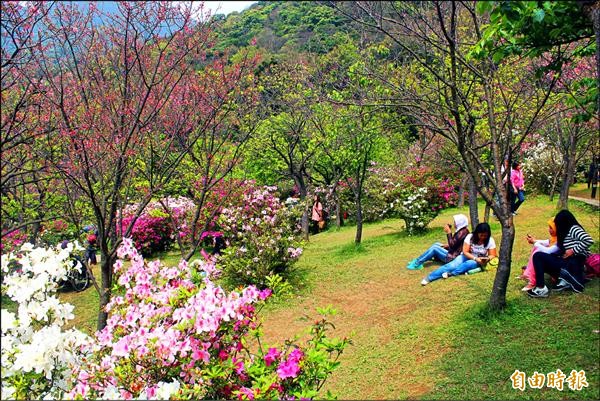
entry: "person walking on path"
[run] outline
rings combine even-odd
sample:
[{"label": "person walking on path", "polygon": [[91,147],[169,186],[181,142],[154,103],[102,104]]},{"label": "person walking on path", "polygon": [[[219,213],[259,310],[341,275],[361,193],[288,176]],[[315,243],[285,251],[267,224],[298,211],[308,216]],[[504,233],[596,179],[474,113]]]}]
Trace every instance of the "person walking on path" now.
[{"label": "person walking on path", "polygon": [[533,263],[535,271],[536,287],[526,292],[530,297],[539,298],[548,297],[549,291],[544,282],[544,273],[548,273],[553,278],[560,279],[553,291],[571,290],[578,293],[583,291],[585,278],[584,273],[584,264],[586,259],[590,254],[590,247],[593,243],[593,239],[582,227],[570,211],[562,209],[554,218],[557,234],[558,253],[548,254],[537,252],[533,257]]},{"label": "person walking on path", "polygon": [[518,209],[525,199],[524,190],[524,180],[523,173],[521,169],[521,163],[514,161],[512,167],[510,174],[510,178],[512,193],[512,206],[511,211],[513,215],[516,215]]},{"label": "person walking on path", "polygon": [[435,243],[422,254],[418,257],[410,261],[407,267],[410,270],[419,270],[423,268],[423,263],[429,260],[434,259],[442,262],[447,263],[453,260],[461,253],[465,237],[469,234],[468,225],[468,218],[463,214],[458,214],[453,216],[455,232],[453,236],[452,231],[452,224],[446,224],[443,228],[446,234],[448,244],[444,245],[439,242]]}]

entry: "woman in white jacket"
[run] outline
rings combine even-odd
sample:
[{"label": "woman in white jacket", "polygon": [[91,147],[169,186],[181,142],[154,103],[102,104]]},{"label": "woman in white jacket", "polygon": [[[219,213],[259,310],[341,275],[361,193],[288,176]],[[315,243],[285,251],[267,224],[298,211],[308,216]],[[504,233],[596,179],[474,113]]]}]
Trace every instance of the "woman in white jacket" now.
[{"label": "woman in white jacket", "polygon": [[533,246],[527,266],[525,268],[521,278],[528,280],[528,284],[522,288],[522,291],[528,291],[536,287],[536,283],[535,272],[533,262],[533,256],[536,252],[540,252],[548,254],[555,253],[559,251],[557,244],[557,235],[556,226],[554,222],[554,218],[551,218],[548,222],[548,231],[551,238],[544,240],[537,240],[529,234],[527,234],[527,241]]}]

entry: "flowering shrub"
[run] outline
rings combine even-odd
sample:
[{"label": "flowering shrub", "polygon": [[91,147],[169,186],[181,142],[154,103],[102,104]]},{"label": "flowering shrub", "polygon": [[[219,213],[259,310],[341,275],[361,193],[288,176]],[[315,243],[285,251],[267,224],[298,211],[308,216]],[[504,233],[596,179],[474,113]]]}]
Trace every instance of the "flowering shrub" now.
[{"label": "flowering shrub", "polygon": [[89,342],[90,338],[77,330],[63,330],[64,323],[73,318],[73,305],[61,303],[56,296],[57,282],[65,278],[70,265],[67,261],[70,253],[73,249],[73,244],[69,244],[66,249],[51,249],[35,248],[29,243],[23,245],[18,253],[2,254],[1,261],[3,276],[2,295],[8,297],[18,305],[17,314],[5,309],[5,301],[1,311],[2,343],[2,382],[1,399],[31,399],[64,398],[65,391],[72,387],[73,367],[80,364],[84,355],[81,347]]},{"label": "flowering shrub", "polygon": [[365,196],[363,214],[365,221],[374,221],[389,217],[398,217],[404,220],[409,234],[413,234],[423,230],[439,213],[443,209],[456,203],[457,199],[455,187],[458,183],[458,178],[452,173],[437,171],[427,167],[414,167],[406,169],[373,167],[365,184]]},{"label": "flowering shrub", "polygon": [[[213,262],[198,261],[199,272],[183,261],[176,267],[163,266],[159,261],[146,262],[134,248],[132,239],[124,239],[115,264],[116,294],[107,307],[109,315],[107,326],[96,334],[95,341],[75,330],[62,331],[60,327],[72,316],[72,306],[63,304],[49,294],[56,290],[53,278],[62,278],[66,275],[65,262],[70,250],[34,249],[29,245],[23,246],[21,255],[2,255],[2,270],[8,271],[9,262],[18,261],[21,272],[8,276],[1,290],[18,304],[18,315],[2,309],[2,399],[64,398],[91,399],[243,399],[264,398],[279,399],[312,398],[338,364],[337,360],[350,340],[328,339],[326,332],[330,324],[324,319],[317,321],[311,331],[312,336],[304,346],[287,341],[283,347],[270,347],[265,351],[258,340],[254,345],[249,337],[260,338],[257,310],[271,294],[270,288],[261,291],[252,286],[228,294],[212,283],[211,276],[215,269]],[[130,259],[127,269],[122,258]],[[271,284],[279,281],[275,278],[269,278]]]},{"label": "flowering shrub", "polygon": [[406,229],[409,234],[414,234],[424,230],[429,223],[438,215],[441,210],[456,203],[457,197],[455,190],[454,182],[449,178],[442,177],[432,169],[425,167],[407,169],[400,177],[391,193],[398,197],[390,202],[391,213],[396,215],[405,221]]},{"label": "flowering shrub", "polygon": [[27,233],[17,229],[17,230],[11,232],[7,234],[3,233],[2,238],[0,245],[0,252],[9,252],[19,248],[23,244],[27,241],[28,236]]},{"label": "flowering shrub", "polygon": [[221,212],[218,222],[219,226],[223,233],[227,247],[219,258],[219,265],[223,267],[224,275],[235,284],[255,284],[264,287],[266,277],[273,273],[285,274],[290,265],[298,259],[302,252],[297,223],[301,207],[287,207],[274,195],[275,187],[256,188],[249,182],[245,182],[243,196],[237,200],[237,204],[230,202]]},{"label": "flowering shrub", "polygon": [[[136,220],[130,234],[134,241],[136,248],[140,249],[141,253],[146,256],[156,252],[164,251],[170,248],[176,239],[175,234],[183,239],[189,241],[190,231],[191,233],[189,222],[195,204],[187,198],[180,197],[178,198],[166,198],[159,201],[150,202],[146,207],[144,211]],[[138,207],[137,203],[126,207],[123,213],[124,217],[121,222],[123,232],[129,225]],[[167,211],[164,210],[163,203],[166,207]],[[173,225],[171,219],[175,221]]]},{"label": "flowering shrub", "polygon": [[552,190],[559,191],[563,181],[555,178],[560,177],[563,166],[563,161],[561,155],[552,146],[548,146],[544,141],[539,138],[541,140],[526,147],[523,158],[522,169],[524,176],[526,188],[528,192],[544,194],[550,194]]},{"label": "flowering shrub", "polygon": [[206,277],[197,284],[192,279],[195,273],[184,260],[175,268],[162,267],[159,261],[145,262],[133,247],[130,240],[125,240],[119,251],[119,257],[128,257],[132,264],[127,270],[120,259],[115,266],[119,289],[124,295],[114,297],[107,307],[109,314],[107,326],[97,334],[98,343],[94,348],[94,354],[78,372],[78,382],[69,396],[75,397],[111,399],[167,399],[171,398],[196,399],[233,399],[314,397],[317,389],[337,365],[336,359],[349,341],[327,339],[324,334],[327,322],[319,321],[313,329],[313,337],[305,349],[295,344],[281,348],[270,347],[265,353],[259,346],[258,353],[252,353],[248,343],[249,335],[258,336],[257,309],[272,292],[268,289],[260,291],[252,286],[228,294],[212,283],[209,272],[215,269],[210,261],[199,262],[201,273]]}]

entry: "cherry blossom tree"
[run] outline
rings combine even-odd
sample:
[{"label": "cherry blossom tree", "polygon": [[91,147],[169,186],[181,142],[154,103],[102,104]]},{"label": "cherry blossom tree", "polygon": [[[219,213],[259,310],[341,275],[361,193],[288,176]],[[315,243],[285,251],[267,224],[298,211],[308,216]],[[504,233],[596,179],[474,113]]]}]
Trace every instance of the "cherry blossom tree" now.
[{"label": "cherry blossom tree", "polygon": [[[237,89],[237,83],[248,78],[250,63],[240,62],[234,67],[218,59],[209,59],[205,56],[212,45],[211,28],[213,23],[208,14],[189,3],[151,2],[119,2],[117,13],[103,13],[90,3],[89,8],[63,3],[53,5],[41,21],[49,39],[31,50],[31,70],[21,69],[19,79],[39,93],[44,112],[39,117],[38,131],[42,129],[51,137],[50,147],[59,157],[52,161],[52,168],[66,178],[67,182],[84,196],[93,212],[98,230],[102,278],[98,329],[106,325],[106,313],[103,308],[110,300],[113,277],[113,265],[121,238],[129,234],[136,219],[131,220],[129,226],[121,230],[120,212],[127,203],[137,201],[137,217],[149,201],[174,177],[181,162],[199,142],[217,130],[227,131],[226,110],[230,109],[235,97],[243,96]],[[50,7],[44,3],[35,3],[39,8]]]}]

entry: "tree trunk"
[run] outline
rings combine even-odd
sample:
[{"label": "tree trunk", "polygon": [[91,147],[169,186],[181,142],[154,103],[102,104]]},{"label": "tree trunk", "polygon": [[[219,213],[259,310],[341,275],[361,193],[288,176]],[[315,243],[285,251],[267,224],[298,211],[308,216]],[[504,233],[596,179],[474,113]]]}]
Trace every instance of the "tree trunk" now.
[{"label": "tree trunk", "polygon": [[490,213],[491,207],[489,203],[486,203],[485,207],[484,216],[484,222],[489,223],[490,219]]},{"label": "tree trunk", "polygon": [[469,210],[472,230],[479,224],[479,219],[477,199],[477,188],[473,179],[470,176],[468,179]]},{"label": "tree trunk", "polygon": [[465,188],[467,184],[468,180],[468,174],[464,173],[463,172],[458,191],[458,202],[457,207],[462,208],[460,207],[464,207],[464,200]]},{"label": "tree trunk", "polygon": [[303,236],[304,240],[309,240],[309,211],[311,207],[307,201],[307,189],[303,181],[299,179],[295,179],[295,182],[298,187],[301,201],[303,201],[305,205],[304,211],[301,218],[301,224]]},{"label": "tree trunk", "polygon": [[576,152],[577,141],[576,136],[573,130],[569,130],[569,147],[566,153],[564,163],[565,168],[563,172],[563,179],[558,201],[557,206],[557,210],[568,209],[568,202],[569,188],[573,180],[574,172],[575,168]]},{"label": "tree trunk", "polygon": [[553,176],[550,191],[549,200],[552,202],[554,199],[556,185],[556,181],[557,181],[559,177],[563,177],[564,175],[564,171],[562,168],[558,173]]},{"label": "tree trunk", "polygon": [[336,221],[336,226],[338,230],[343,224],[343,217],[341,213],[341,208],[339,196],[338,197],[336,193],[335,199],[335,203],[336,215],[337,216]]},{"label": "tree trunk", "polygon": [[29,242],[33,244],[37,244],[38,236],[41,229],[41,223],[39,222],[34,222],[32,225],[30,239],[29,237]]},{"label": "tree trunk", "polygon": [[360,189],[357,194],[355,194],[356,216],[357,230],[356,228],[355,244],[358,245],[361,243],[362,235],[363,220],[362,216],[361,193]]},{"label": "tree trunk", "polygon": [[515,232],[514,226],[512,223],[512,219],[509,218],[502,226],[502,236],[499,255],[499,262],[489,302],[490,308],[496,311],[503,310],[506,305],[506,294],[507,284],[510,278],[512,249],[513,247]]},{"label": "tree trunk", "polygon": [[115,260],[109,256],[107,248],[105,246],[101,246],[101,259],[100,263],[101,269],[101,284],[99,298],[99,308],[97,322],[97,330],[101,330],[106,326],[107,322],[108,314],[105,310],[105,306],[109,303],[111,297],[112,279],[112,267]]}]

